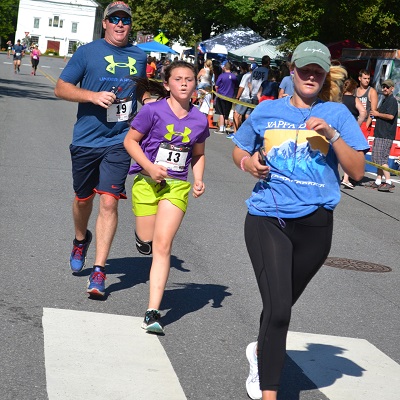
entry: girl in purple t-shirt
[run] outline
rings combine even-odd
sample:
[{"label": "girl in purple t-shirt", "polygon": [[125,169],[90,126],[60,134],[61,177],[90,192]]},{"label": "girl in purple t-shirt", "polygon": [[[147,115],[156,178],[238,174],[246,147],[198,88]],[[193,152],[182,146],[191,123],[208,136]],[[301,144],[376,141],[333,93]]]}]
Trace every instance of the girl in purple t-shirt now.
[{"label": "girl in purple t-shirt", "polygon": [[[193,65],[183,61],[175,61],[165,69],[165,81],[162,88],[157,87],[157,93],[162,99],[158,101],[147,101],[131,123],[131,127],[124,141],[125,148],[135,161],[128,173],[136,175],[132,189],[133,210],[136,220],[136,246],[140,253],[148,255],[153,254],[153,258],[150,273],[150,291],[149,302],[142,328],[149,332],[164,333],[159,310],[169,274],[172,243],[186,212],[191,184],[187,180],[190,164],[193,171],[193,195],[196,199],[204,193],[205,187],[203,180],[205,161],[205,141],[209,134],[207,117],[191,104],[191,98],[196,86],[196,75]],[[143,81],[137,81],[138,93]],[[145,82],[147,91],[150,82]]]}]

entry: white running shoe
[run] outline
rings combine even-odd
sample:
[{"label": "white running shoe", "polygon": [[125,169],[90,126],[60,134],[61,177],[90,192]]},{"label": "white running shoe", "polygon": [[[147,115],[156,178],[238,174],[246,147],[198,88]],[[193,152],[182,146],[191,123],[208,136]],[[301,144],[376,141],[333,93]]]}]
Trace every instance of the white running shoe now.
[{"label": "white running shoe", "polygon": [[246,351],[246,356],[249,362],[249,366],[250,368],[248,377],[246,381],[246,388],[248,396],[253,400],[257,400],[262,398],[262,391],[260,390],[260,386],[259,379],[257,358],[255,357],[257,345],[257,342],[252,342],[247,346]]}]

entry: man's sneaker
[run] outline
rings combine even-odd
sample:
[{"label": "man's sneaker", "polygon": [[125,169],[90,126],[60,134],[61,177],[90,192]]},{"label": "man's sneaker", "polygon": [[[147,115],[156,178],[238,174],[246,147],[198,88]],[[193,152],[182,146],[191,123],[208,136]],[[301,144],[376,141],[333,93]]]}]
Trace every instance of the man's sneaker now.
[{"label": "man's sneaker", "polygon": [[364,185],[364,187],[374,189],[378,189],[379,187],[380,186],[373,181],[371,181]]},{"label": "man's sneaker", "polygon": [[383,183],[378,187],[378,191],[385,192],[393,192],[395,186],[396,185],[387,183]]},{"label": "man's sneaker", "polygon": [[246,388],[248,396],[252,399],[262,399],[262,392],[260,388],[258,369],[258,365],[256,355],[257,342],[252,342],[247,346],[246,351],[246,356],[249,362],[249,366],[250,368],[248,377],[246,381]]},{"label": "man's sneaker", "polygon": [[106,275],[103,268],[96,266],[95,265],[92,272],[89,277],[87,287],[87,293],[91,294],[91,295],[103,297],[105,294],[105,285]]},{"label": "man's sneaker", "polygon": [[228,139],[232,139],[234,136],[234,134],[232,133],[229,134],[225,137]]},{"label": "man's sneaker", "polygon": [[164,329],[162,325],[159,320],[160,320],[161,316],[159,311],[154,309],[151,309],[146,311],[145,315],[144,320],[141,327],[144,329],[148,332],[160,334],[164,333]]},{"label": "man's sneaker", "polygon": [[75,239],[73,242],[73,248],[70,257],[70,265],[72,272],[76,273],[81,271],[85,267],[86,263],[86,255],[90,244],[92,240],[92,233],[87,229],[86,237],[86,241],[82,244],[78,244]]}]

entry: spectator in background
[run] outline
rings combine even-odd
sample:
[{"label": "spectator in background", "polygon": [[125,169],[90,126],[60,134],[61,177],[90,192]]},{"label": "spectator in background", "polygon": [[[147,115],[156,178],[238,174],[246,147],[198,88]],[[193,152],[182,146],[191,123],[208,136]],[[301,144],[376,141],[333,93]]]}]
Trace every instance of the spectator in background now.
[{"label": "spectator in background", "polygon": [[163,83],[165,80],[165,71],[166,69],[171,63],[170,59],[165,59],[162,66],[161,65],[160,74],[160,78]]},{"label": "spectator in background", "polygon": [[198,83],[197,88],[200,89],[204,89],[211,90],[212,86],[213,74],[213,68],[212,61],[211,59],[207,59],[204,64],[204,66],[199,72],[197,75],[197,81]]},{"label": "spectator in background", "polygon": [[153,61],[152,62],[152,57],[148,57],[147,60],[146,70],[146,74],[147,78],[153,78],[155,75],[156,68],[152,65]]},{"label": "spectator in background", "polygon": [[[218,94],[225,96],[229,98],[233,98],[236,85],[237,87],[237,78],[235,74],[231,72],[231,66],[230,62],[225,62],[222,66],[223,72],[219,76],[215,84],[215,89]],[[216,133],[222,134],[226,133],[226,127],[229,123],[229,115],[232,108],[232,102],[221,98],[217,96],[215,110],[216,114],[219,114],[219,130],[216,131]]]},{"label": "spectator in background", "polygon": [[252,72],[249,84],[251,97],[253,104],[258,104],[258,99],[257,94],[262,82],[268,79],[268,75],[270,66],[270,57],[266,55],[262,57],[262,63],[261,67],[255,68]]},{"label": "spectator in background", "polygon": [[285,76],[282,80],[279,86],[279,89],[278,98],[281,98],[287,96],[291,96],[294,94],[293,75],[293,66],[294,65],[290,64],[289,69],[289,75]]},{"label": "spectator in background", "polygon": [[[382,90],[385,97],[377,110],[371,109],[371,113],[376,119],[376,123],[374,131],[374,142],[372,150],[372,162],[387,168],[389,167],[388,162],[390,151],[396,134],[398,114],[398,105],[397,101],[393,95],[394,85],[393,80],[389,79],[382,82]],[[396,186],[392,182],[389,172],[378,167],[376,180],[366,185],[368,187],[384,192],[392,192]],[[385,177],[385,182],[382,182],[382,177]]]},{"label": "spectator in background", "polygon": [[[248,84],[251,76],[251,72],[252,68],[250,70],[248,64],[244,63],[246,65],[241,65],[241,67],[244,71],[248,70],[242,77],[240,81],[238,91],[236,97],[236,99],[242,102],[252,104],[250,93],[250,89]],[[251,112],[252,112],[253,108],[245,106],[246,105],[236,104],[234,112],[234,133],[242,125],[243,119],[247,119]],[[254,70],[257,66],[257,64],[252,64],[252,67],[254,66]]]},{"label": "spectator in background", "polygon": [[[353,78],[349,78],[345,80],[343,86],[343,90],[342,103],[348,108],[351,113],[355,118],[360,127],[367,115],[367,112],[360,100],[356,97],[355,97],[354,93],[357,87],[357,83]],[[350,181],[348,174],[344,172],[342,182],[341,182],[346,188],[354,189],[354,185]]]},{"label": "spectator in background", "polygon": [[367,112],[367,115],[361,126],[361,129],[366,137],[368,137],[368,132],[371,128],[372,120],[370,110],[377,110],[378,102],[378,95],[376,90],[370,86],[369,86],[371,78],[370,72],[364,69],[360,70],[358,79],[359,81],[359,87],[355,91],[356,97],[360,100]]},{"label": "spectator in background", "polygon": [[257,97],[259,101],[259,103],[265,100],[273,100],[278,98],[278,94],[279,86],[277,80],[279,76],[279,71],[272,69],[271,68],[268,75],[268,79],[262,82],[258,92]]}]

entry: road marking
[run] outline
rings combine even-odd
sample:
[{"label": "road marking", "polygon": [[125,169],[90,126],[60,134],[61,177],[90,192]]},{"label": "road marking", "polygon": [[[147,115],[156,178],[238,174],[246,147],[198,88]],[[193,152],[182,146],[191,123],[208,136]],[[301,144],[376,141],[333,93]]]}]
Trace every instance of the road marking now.
[{"label": "road marking", "polygon": [[124,399],[147,400],[152,399],[175,400],[186,400],[183,390],[168,358],[159,340],[155,335],[147,334],[140,327],[143,318],[70,310],[43,308],[44,346],[48,400],[70,400],[83,399],[87,400],[110,399]]},{"label": "road marking", "polygon": [[38,71],[44,75],[42,76],[44,76],[54,84],[58,83],[57,82],[57,79],[53,77],[46,72],[41,69],[42,67],[42,65],[39,69],[38,67]]},{"label": "road marking", "polygon": [[394,361],[366,340],[362,339],[320,335],[296,332],[288,332],[287,354],[304,372],[308,378],[314,382],[320,392],[331,400],[374,400],[378,399],[391,400],[398,400],[400,396],[400,366]]}]

